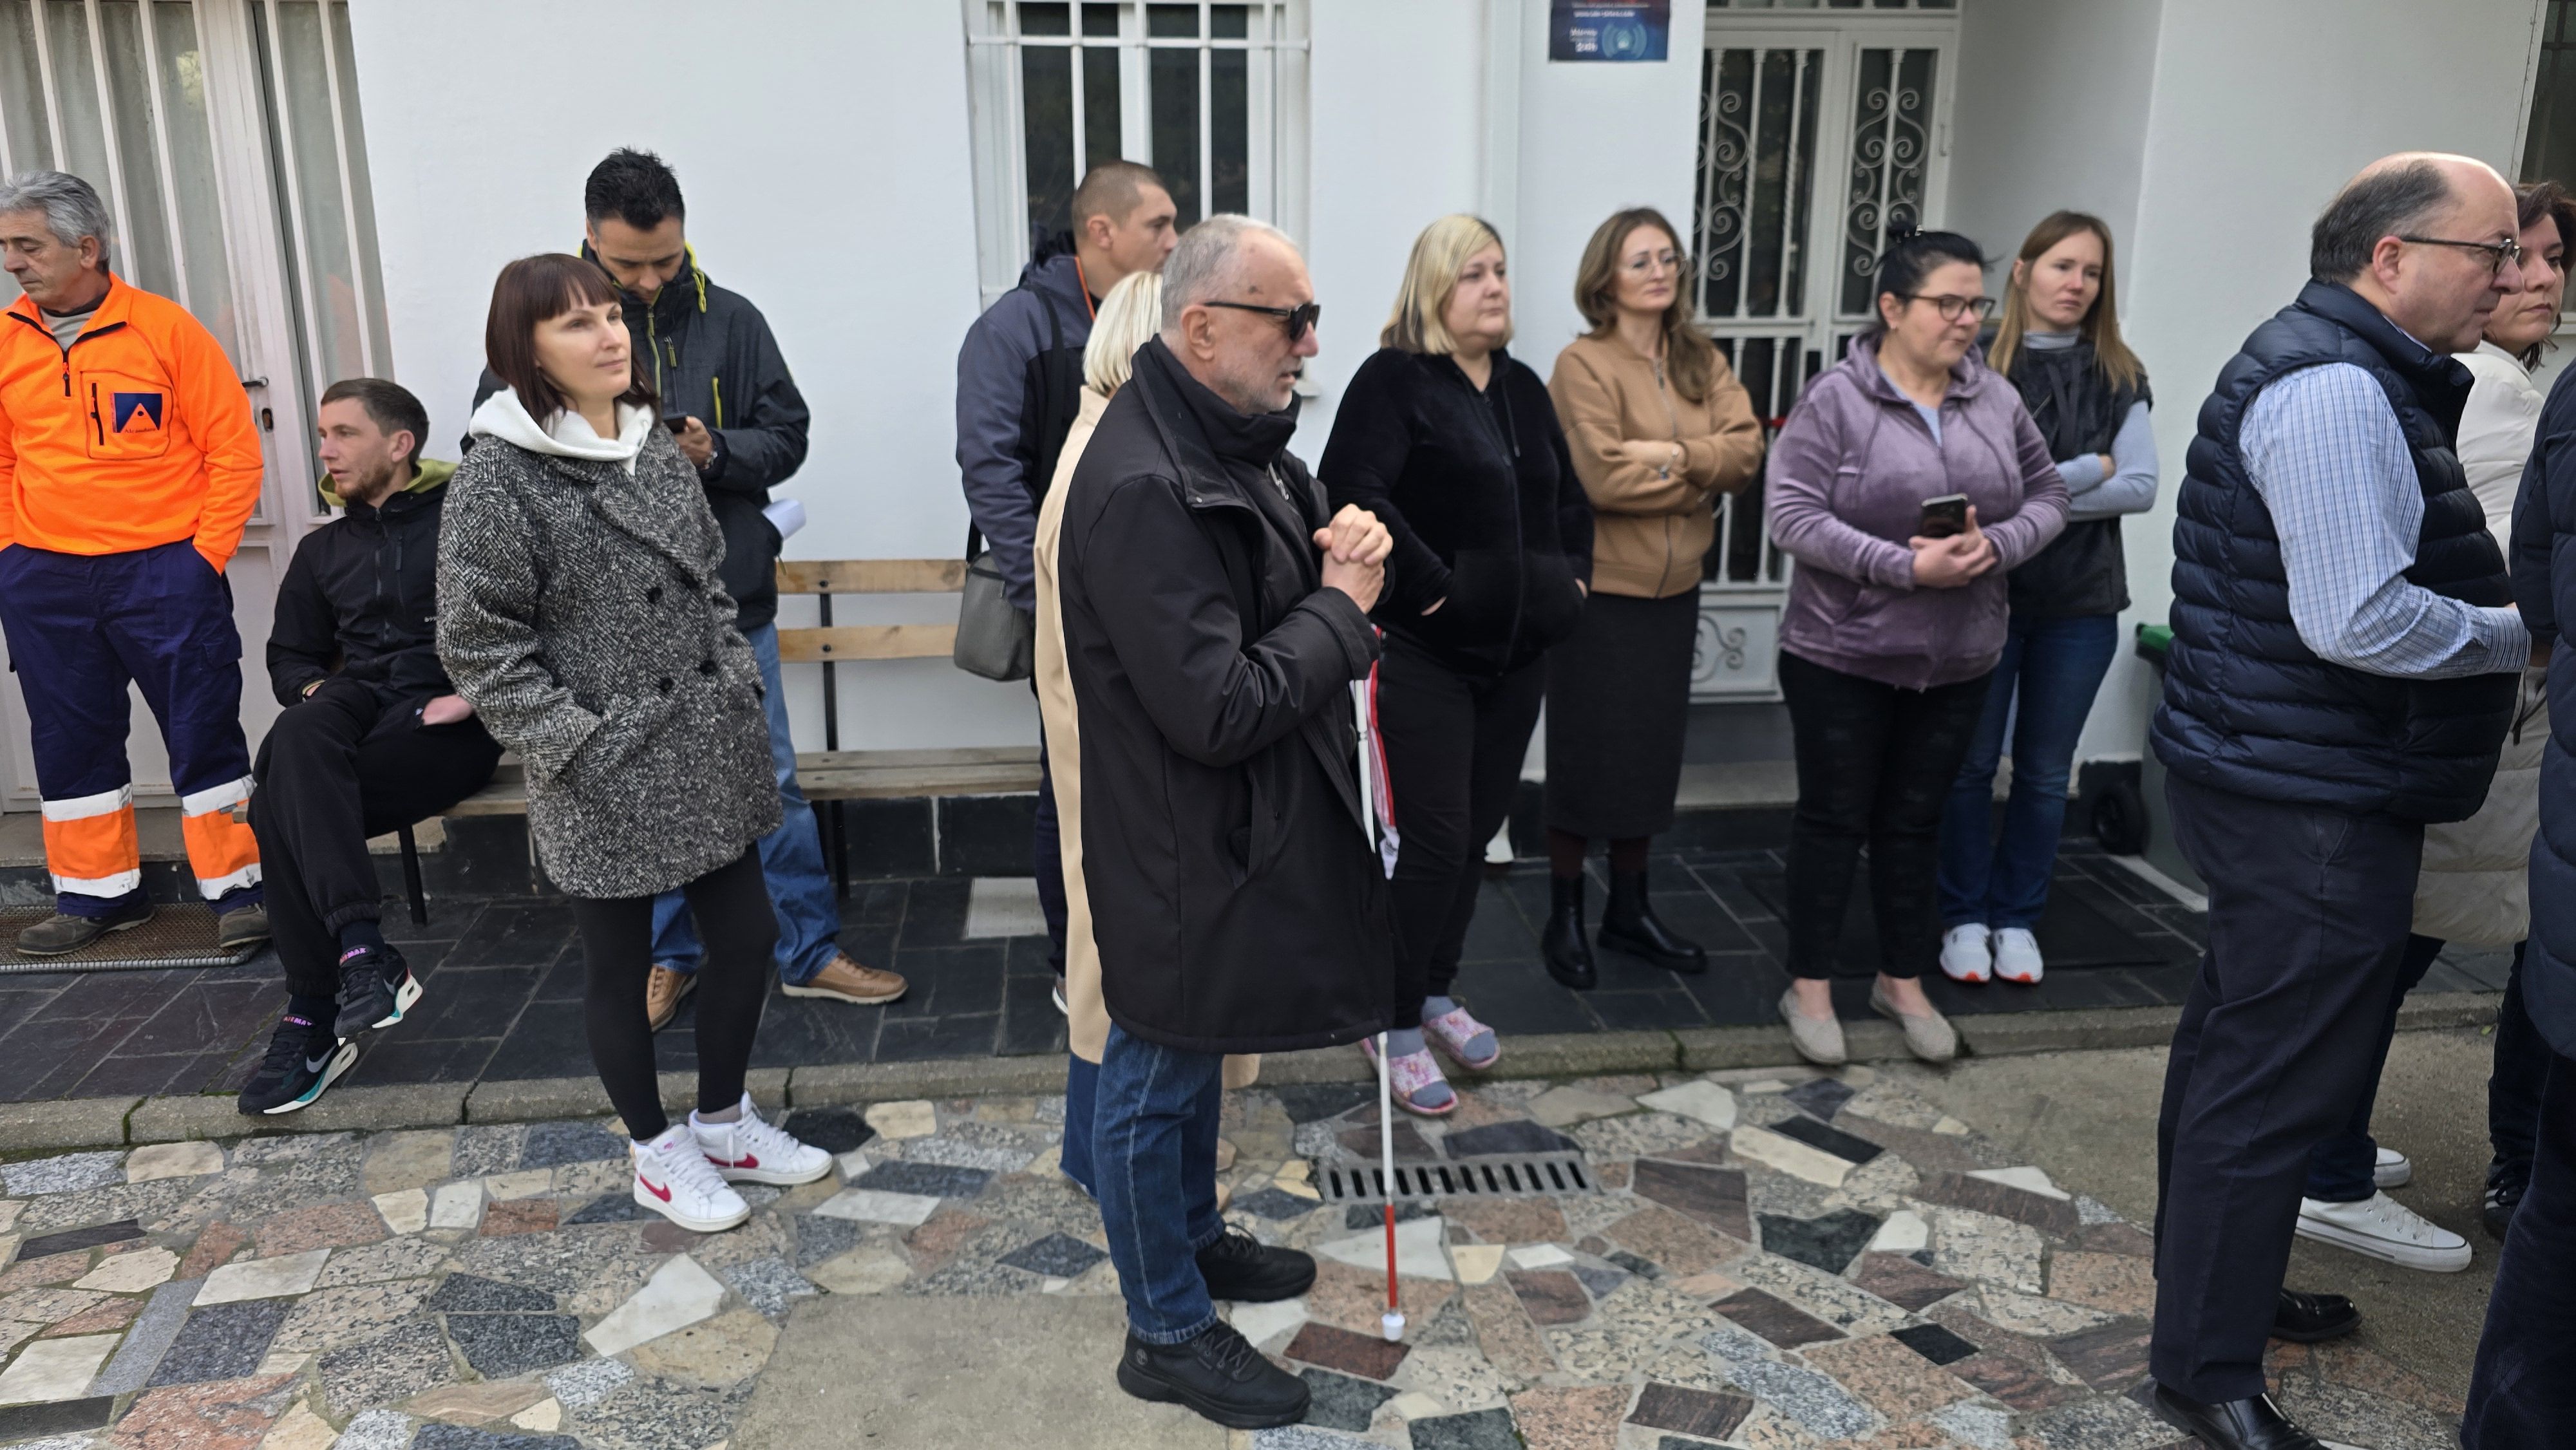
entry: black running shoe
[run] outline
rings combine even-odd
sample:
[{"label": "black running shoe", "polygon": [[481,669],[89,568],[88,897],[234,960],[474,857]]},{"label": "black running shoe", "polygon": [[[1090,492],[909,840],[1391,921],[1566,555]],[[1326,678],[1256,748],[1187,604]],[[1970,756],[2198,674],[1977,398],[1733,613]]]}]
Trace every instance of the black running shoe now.
[{"label": "black running shoe", "polygon": [[1211,1298],[1242,1303],[1276,1302],[1302,1295],[1316,1280],[1316,1263],[1310,1255],[1292,1249],[1266,1246],[1242,1230],[1228,1226],[1219,1238],[1197,1252],[1196,1261]]},{"label": "black running shoe", "polygon": [[343,953],[339,964],[341,988],[338,994],[337,1034],[344,1039],[353,1039],[368,1031],[396,1025],[419,999],[423,990],[399,952],[389,947],[355,947]]},{"label": "black running shoe", "polygon": [[1243,1430],[1298,1424],[1308,1412],[1311,1392],[1308,1384],[1260,1354],[1230,1324],[1220,1321],[1193,1339],[1173,1346],[1155,1346],[1129,1335],[1115,1378],[1124,1391],[1143,1400],[1180,1403],[1218,1424]]},{"label": "black running shoe", "polygon": [[290,1013],[281,1019],[261,1064],[243,1088],[238,1100],[239,1111],[246,1115],[283,1115],[310,1105],[353,1066],[359,1054],[356,1042],[339,1040],[330,1029]]}]

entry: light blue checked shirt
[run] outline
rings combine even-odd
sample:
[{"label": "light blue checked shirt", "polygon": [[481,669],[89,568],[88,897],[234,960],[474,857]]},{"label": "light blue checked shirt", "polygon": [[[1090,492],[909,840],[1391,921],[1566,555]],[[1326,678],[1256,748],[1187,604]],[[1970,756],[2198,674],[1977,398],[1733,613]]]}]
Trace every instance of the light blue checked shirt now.
[{"label": "light blue checked shirt", "polygon": [[2292,618],[2304,643],[2322,659],[2377,675],[2413,678],[2450,678],[2523,669],[2532,648],[2529,633],[2515,610],[2468,605],[2433,593],[2402,577],[2412,564],[2425,510],[2417,473],[2397,416],[2377,382],[2360,367],[2336,362],[2287,373],[2263,389],[2247,410],[2240,429],[2240,449],[2250,481],[2269,507],[2280,543]]}]

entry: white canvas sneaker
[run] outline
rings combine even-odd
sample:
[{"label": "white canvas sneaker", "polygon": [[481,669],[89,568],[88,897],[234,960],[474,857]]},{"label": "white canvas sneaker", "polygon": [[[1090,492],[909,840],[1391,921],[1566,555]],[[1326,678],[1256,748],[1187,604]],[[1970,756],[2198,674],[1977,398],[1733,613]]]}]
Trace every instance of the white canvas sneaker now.
[{"label": "white canvas sneaker", "polygon": [[739,1116],[734,1122],[710,1123],[692,1113],[688,1124],[699,1150],[725,1181],[794,1186],[818,1180],[830,1170],[833,1157],[821,1149],[803,1143],[760,1118],[747,1092],[740,1101]]},{"label": "white canvas sneaker", "polygon": [[2401,1152],[2382,1146],[2377,1148],[2373,1175],[2375,1188],[2386,1190],[2407,1186],[2412,1180],[2412,1162]]},{"label": "white canvas sneaker", "polygon": [[2457,1272],[2470,1266],[2471,1249],[2464,1237],[2437,1226],[2383,1192],[2355,1202],[2330,1202],[2302,1198],[2296,1231],[2299,1235],[2397,1265],[2432,1272]]},{"label": "white canvas sneaker", "polygon": [[2035,936],[2029,929],[2016,927],[1997,929],[1992,936],[1993,967],[1995,977],[2021,985],[2035,985],[2042,980],[2044,964]]},{"label": "white canvas sneaker", "polygon": [[1990,980],[1994,965],[1988,928],[1981,924],[1969,923],[1950,928],[1944,934],[1939,962],[1946,975],[1954,980],[1971,984],[1983,984]]},{"label": "white canvas sneaker", "polygon": [[711,1233],[731,1229],[747,1220],[750,1210],[744,1200],[721,1178],[700,1149],[688,1122],[674,1124],[656,1138],[630,1145],[634,1166],[634,1200],[640,1205],[694,1232]]}]

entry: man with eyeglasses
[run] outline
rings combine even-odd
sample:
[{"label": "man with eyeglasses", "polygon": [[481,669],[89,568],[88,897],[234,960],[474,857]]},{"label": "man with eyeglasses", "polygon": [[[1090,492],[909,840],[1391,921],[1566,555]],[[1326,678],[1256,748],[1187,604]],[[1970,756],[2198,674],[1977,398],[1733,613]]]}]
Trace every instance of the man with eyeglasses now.
[{"label": "man with eyeglasses", "polygon": [[[2493,169],[2467,157],[2406,152],[2372,164],[2343,187],[2312,228],[2311,280],[2292,304],[2251,333],[2203,408],[2178,500],[2173,647],[2151,742],[2169,771],[2174,836],[2210,892],[2208,947],[2173,1040],[2159,1128],[2158,1297],[2151,1359],[2157,1409],[2216,1450],[2310,1450],[2319,1445],[2265,1397],[2266,1338],[2317,1341],[2351,1331],[2359,1315],[2342,1297],[2292,1294],[2281,1288],[2312,1150],[2362,1100],[2392,1033],[2425,824],[2465,819],[2483,802],[2533,641],[2512,604],[2504,563],[2453,450],[2471,375],[2451,354],[2475,348],[2496,301],[2519,284],[2515,195]],[[2444,1234],[2378,1194],[2361,1204],[2323,1206],[2351,1233]]]}]

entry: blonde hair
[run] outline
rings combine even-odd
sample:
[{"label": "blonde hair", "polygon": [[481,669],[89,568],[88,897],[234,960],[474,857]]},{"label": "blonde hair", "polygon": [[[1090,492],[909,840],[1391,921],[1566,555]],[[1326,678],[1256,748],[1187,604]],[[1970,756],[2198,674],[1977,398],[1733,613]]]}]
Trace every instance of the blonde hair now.
[{"label": "blonde hair", "polygon": [[2102,272],[2098,294],[2079,325],[2079,336],[2093,347],[2095,367],[2115,388],[2135,388],[2145,381],[2143,365],[2121,339],[2115,298],[2113,241],[2107,224],[2093,215],[2063,209],[2042,219],[2027,236],[2016,257],[2022,276],[2007,283],[2001,314],[1993,340],[1986,350],[1987,365],[2008,375],[2031,322],[2026,290],[2032,279],[2028,269],[2055,247],[2074,236],[2089,233],[2097,239],[2102,253]]},{"label": "blonde hair", "polygon": [[1588,241],[1579,264],[1574,294],[1579,314],[1592,325],[1594,339],[1615,336],[1618,315],[1615,286],[1627,237],[1640,228],[1650,227],[1664,233],[1679,260],[1674,295],[1659,321],[1666,363],[1675,390],[1693,404],[1706,403],[1714,378],[1723,366],[1713,342],[1694,325],[1692,301],[1694,270],[1676,230],[1660,212],[1647,206],[1618,211],[1599,226]]},{"label": "blonde hair", "polygon": [[[1469,259],[1487,247],[1502,249],[1501,238],[1489,224],[1470,214],[1454,214],[1437,219],[1423,230],[1413,246],[1389,320],[1381,332],[1380,345],[1414,353],[1449,354],[1456,350],[1456,342],[1441,319]],[[1500,341],[1509,342],[1509,330]]]},{"label": "blonde hair", "polygon": [[1135,272],[1115,284],[1100,302],[1083,355],[1084,384],[1105,396],[1114,394],[1131,376],[1134,353],[1156,334],[1161,310],[1162,278],[1155,272]]}]

